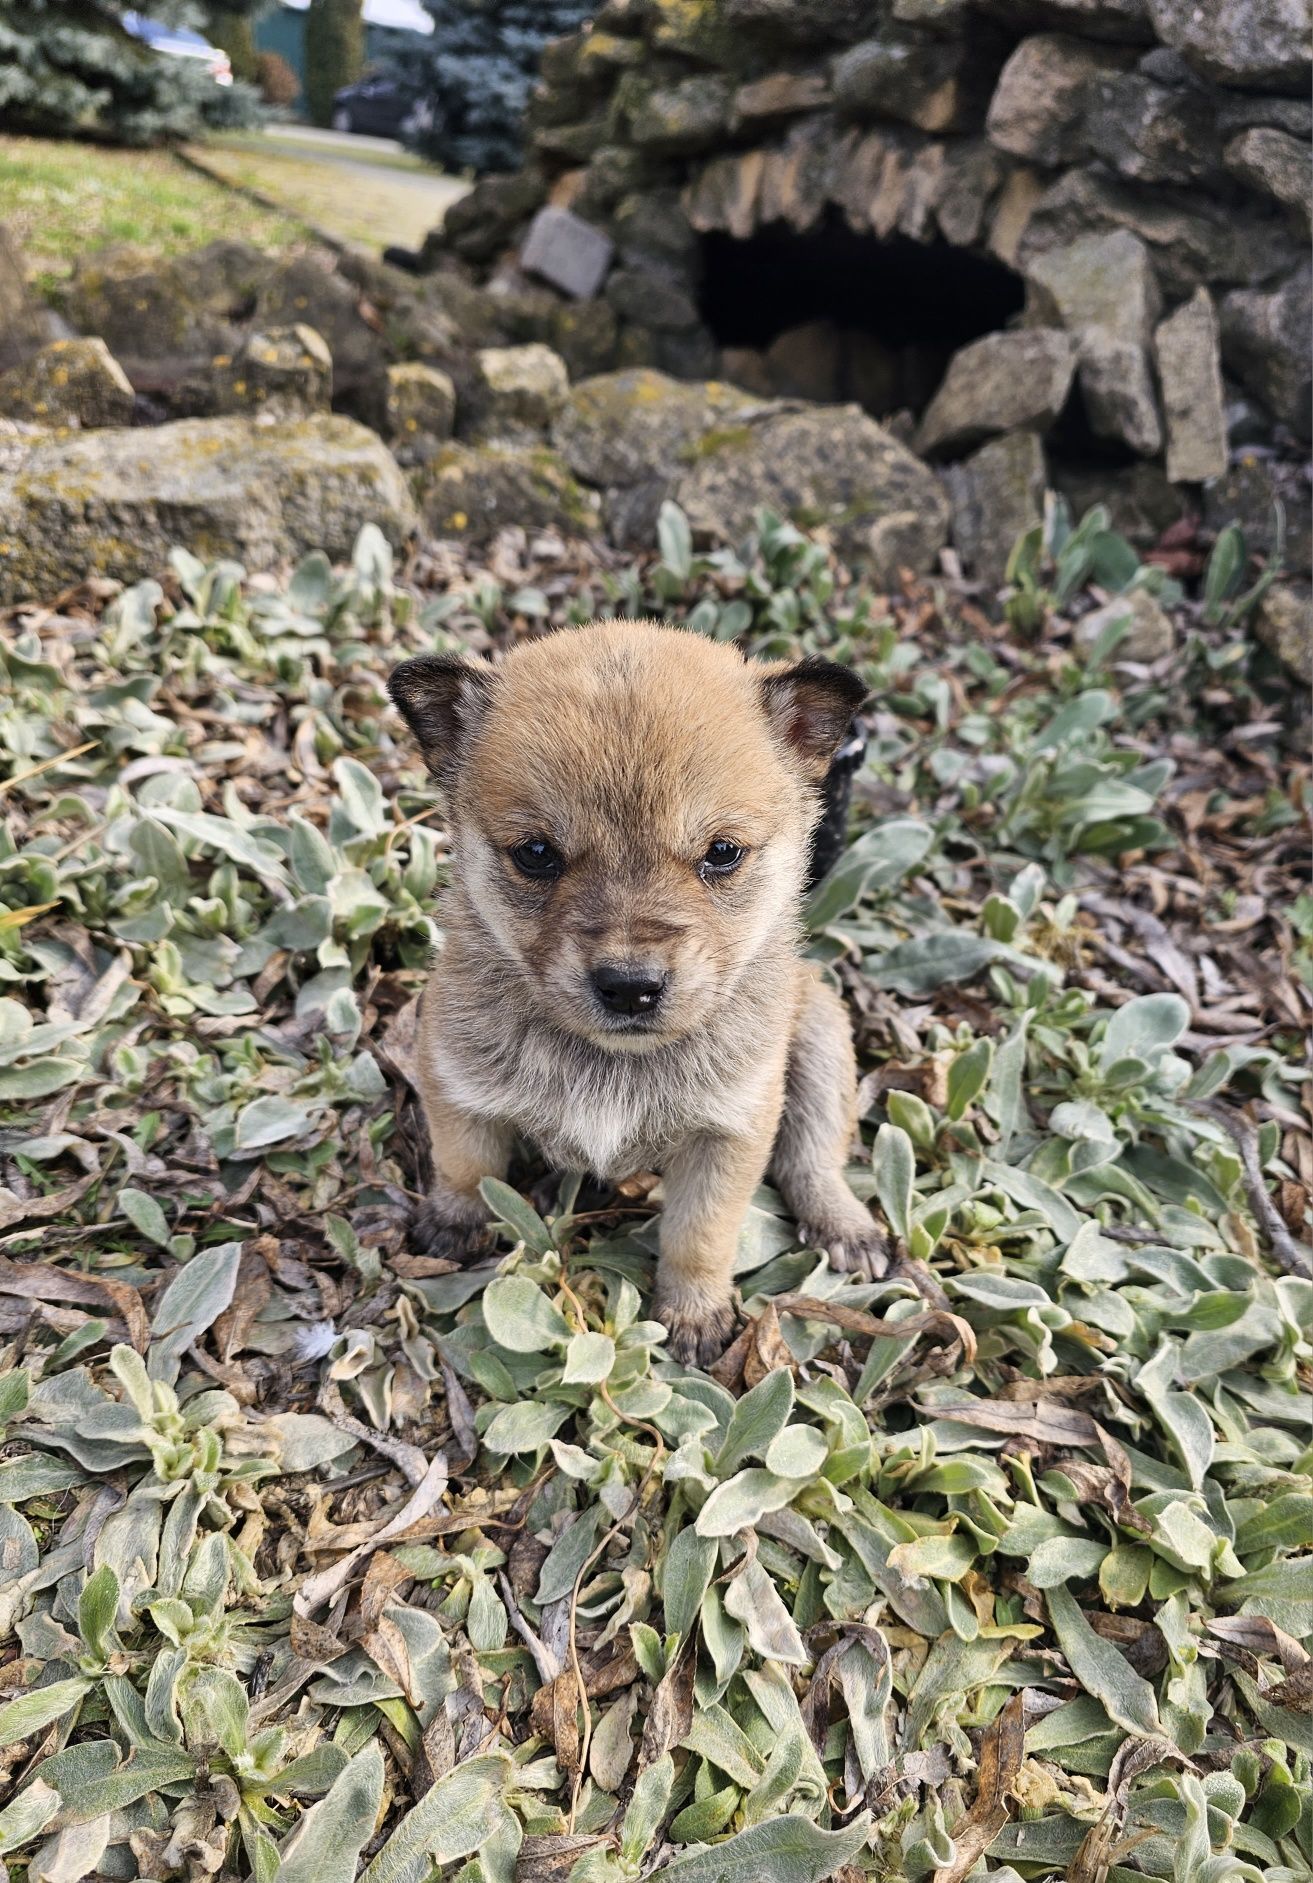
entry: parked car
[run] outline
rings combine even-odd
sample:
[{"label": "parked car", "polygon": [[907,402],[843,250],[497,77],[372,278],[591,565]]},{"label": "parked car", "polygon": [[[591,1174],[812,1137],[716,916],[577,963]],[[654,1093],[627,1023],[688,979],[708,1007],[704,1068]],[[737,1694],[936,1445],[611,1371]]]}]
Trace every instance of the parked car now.
[{"label": "parked car", "polygon": [[121,16],[125,29],[154,52],[166,56],[187,59],[203,63],[215,83],[222,86],[230,86],[234,81],[229,55],[212,45],[200,34],[185,28],[173,26],[130,11]]},{"label": "parked car", "polygon": [[428,129],[432,122],[432,107],[424,100],[418,100],[413,84],[393,73],[374,72],[335,93],[332,128],[340,132],[398,138]]}]

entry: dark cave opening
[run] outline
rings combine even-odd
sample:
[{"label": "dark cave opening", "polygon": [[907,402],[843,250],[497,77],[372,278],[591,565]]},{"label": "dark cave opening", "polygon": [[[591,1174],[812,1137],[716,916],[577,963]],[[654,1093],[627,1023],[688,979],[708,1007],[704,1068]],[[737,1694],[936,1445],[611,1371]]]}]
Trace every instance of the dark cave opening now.
[{"label": "dark cave opening", "polygon": [[922,243],[901,235],[886,240],[854,232],[836,214],[816,229],[799,234],[782,223],[767,224],[745,240],[714,231],[703,238],[700,307],[703,319],[723,351],[724,376],[763,394],[855,401],[879,418],[905,409],[919,415],[939,385],[951,355],[975,339],[1005,327],[1024,307],[1024,283],[1001,261],[941,241]]}]

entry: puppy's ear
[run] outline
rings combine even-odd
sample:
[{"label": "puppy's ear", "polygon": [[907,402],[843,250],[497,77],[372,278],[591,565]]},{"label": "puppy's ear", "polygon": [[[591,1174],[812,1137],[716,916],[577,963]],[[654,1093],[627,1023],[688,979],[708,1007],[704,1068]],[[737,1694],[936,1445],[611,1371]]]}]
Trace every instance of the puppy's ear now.
[{"label": "puppy's ear", "polygon": [[768,672],[761,685],[765,711],[806,775],[814,780],[824,777],[854,715],[867,696],[867,689],[852,670],[819,657],[810,657],[794,665],[778,667]]},{"label": "puppy's ear", "polygon": [[489,703],[496,678],[493,667],[458,656],[423,655],[410,659],[392,670],[387,679],[388,693],[416,739],[431,775],[445,786],[450,786],[457,772],[461,756]]}]

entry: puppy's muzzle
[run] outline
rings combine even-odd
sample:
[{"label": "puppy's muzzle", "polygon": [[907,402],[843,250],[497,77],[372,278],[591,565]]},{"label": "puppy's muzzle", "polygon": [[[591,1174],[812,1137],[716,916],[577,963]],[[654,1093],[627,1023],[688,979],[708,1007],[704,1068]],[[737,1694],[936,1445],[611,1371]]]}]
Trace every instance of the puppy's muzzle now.
[{"label": "puppy's muzzle", "polygon": [[650,965],[626,963],[602,963],[593,970],[590,976],[591,985],[602,1007],[609,1013],[619,1016],[633,1018],[654,1014],[659,1007],[666,988],[668,977],[664,971]]}]

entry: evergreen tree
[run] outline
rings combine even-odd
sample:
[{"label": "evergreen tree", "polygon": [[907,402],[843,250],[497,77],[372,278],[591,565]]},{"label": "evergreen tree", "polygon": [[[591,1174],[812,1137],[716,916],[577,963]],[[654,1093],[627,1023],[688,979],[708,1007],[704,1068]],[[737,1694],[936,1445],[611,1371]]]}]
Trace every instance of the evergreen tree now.
[{"label": "evergreen tree", "polygon": [[336,92],[359,77],[363,65],[364,37],[361,0],[310,0],[305,27],[305,93],[310,116],[317,125],[331,124]]},{"label": "evergreen tree", "polygon": [[[0,0],[0,123],[7,129],[47,135],[77,135],[139,145],[194,135],[205,126],[254,122],[255,98],[244,86],[219,87],[197,61],[159,56],[128,33],[123,25],[124,0]],[[181,0],[150,0],[151,17],[187,24],[196,16]]]},{"label": "evergreen tree", "polygon": [[596,10],[596,0],[423,0],[436,30],[411,65],[420,99],[430,107],[431,121],[416,132],[412,141],[421,153],[449,168],[486,172],[516,169],[522,156],[522,124],[544,42],[573,31]]}]

